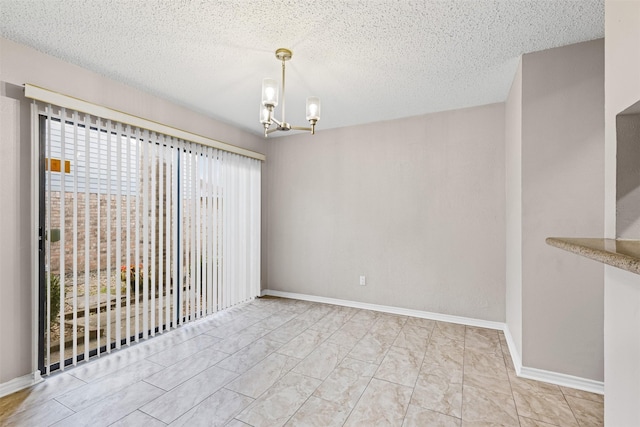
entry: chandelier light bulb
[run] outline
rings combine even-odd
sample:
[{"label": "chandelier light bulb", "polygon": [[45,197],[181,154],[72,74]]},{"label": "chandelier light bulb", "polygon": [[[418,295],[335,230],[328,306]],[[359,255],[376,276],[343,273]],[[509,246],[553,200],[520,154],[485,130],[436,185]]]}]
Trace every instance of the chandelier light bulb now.
[{"label": "chandelier light bulb", "polygon": [[269,125],[271,122],[270,112],[269,107],[262,105],[260,109],[260,123],[264,125]]},{"label": "chandelier light bulb", "polygon": [[306,104],[306,119],[309,121],[316,121],[320,119],[320,99],[317,97],[308,97]]},{"label": "chandelier light bulb", "polygon": [[272,106],[274,107],[278,105],[278,84],[276,80],[268,78],[263,79],[262,92],[262,106]]}]

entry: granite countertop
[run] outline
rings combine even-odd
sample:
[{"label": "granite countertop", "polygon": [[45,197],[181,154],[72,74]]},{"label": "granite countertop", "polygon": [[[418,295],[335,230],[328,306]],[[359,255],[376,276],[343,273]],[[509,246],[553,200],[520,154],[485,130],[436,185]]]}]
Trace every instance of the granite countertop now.
[{"label": "granite countertop", "polygon": [[622,240],[599,238],[574,238],[550,237],[546,239],[546,243],[550,245],[609,265],[629,271],[633,273],[640,274],[640,240]]}]

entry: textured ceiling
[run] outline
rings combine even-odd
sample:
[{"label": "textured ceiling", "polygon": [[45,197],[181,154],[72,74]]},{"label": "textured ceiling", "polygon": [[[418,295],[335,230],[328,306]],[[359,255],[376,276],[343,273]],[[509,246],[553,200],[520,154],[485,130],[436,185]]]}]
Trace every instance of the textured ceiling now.
[{"label": "textured ceiling", "polygon": [[323,102],[319,130],[504,101],[512,81],[520,54],[604,37],[604,0],[569,1],[485,0],[468,1],[338,0],[305,1],[221,0],[0,0],[0,35],[260,135],[262,130],[258,120],[261,84],[263,77],[280,78],[280,65],[273,54],[277,47],[293,49],[293,59],[287,63],[287,121],[295,125],[306,125],[304,110],[306,96],[319,96]]}]

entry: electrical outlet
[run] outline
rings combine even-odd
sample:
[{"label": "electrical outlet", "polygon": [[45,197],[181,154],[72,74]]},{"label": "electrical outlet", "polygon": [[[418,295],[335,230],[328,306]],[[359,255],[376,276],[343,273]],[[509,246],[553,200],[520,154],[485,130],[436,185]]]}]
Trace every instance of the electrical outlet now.
[{"label": "electrical outlet", "polygon": [[366,279],[364,275],[361,275],[359,279],[359,283],[361,286],[365,286],[366,284]]}]

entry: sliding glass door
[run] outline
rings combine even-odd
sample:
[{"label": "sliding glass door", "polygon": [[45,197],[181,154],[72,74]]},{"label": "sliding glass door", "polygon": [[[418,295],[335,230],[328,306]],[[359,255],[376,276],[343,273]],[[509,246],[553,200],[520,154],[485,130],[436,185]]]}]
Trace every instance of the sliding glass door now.
[{"label": "sliding glass door", "polygon": [[260,293],[260,161],[143,129],[50,105],[41,105],[38,119],[42,162],[41,223],[43,250],[41,260],[41,372],[47,373],[146,338],[255,297]]}]

